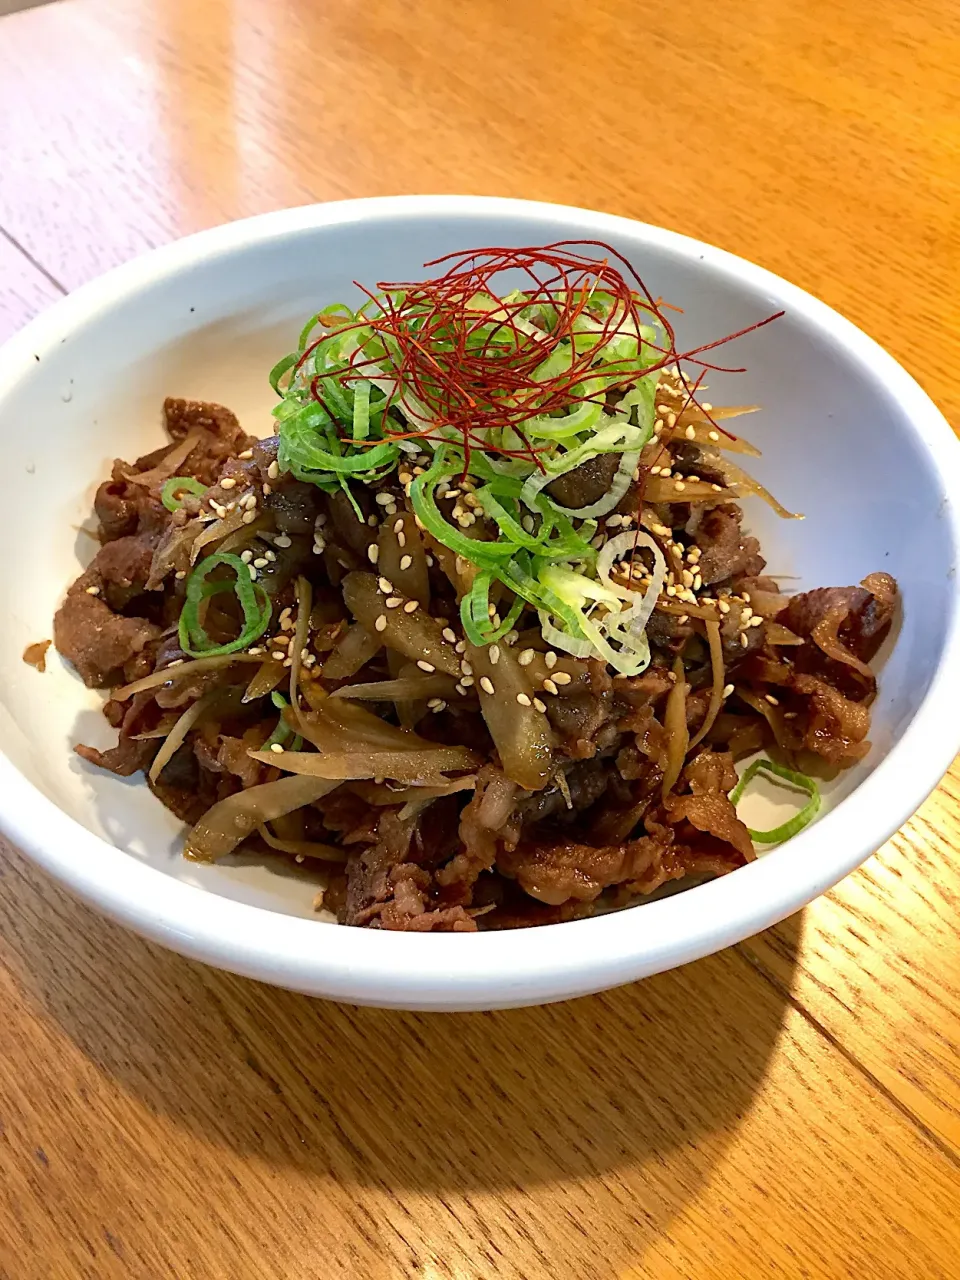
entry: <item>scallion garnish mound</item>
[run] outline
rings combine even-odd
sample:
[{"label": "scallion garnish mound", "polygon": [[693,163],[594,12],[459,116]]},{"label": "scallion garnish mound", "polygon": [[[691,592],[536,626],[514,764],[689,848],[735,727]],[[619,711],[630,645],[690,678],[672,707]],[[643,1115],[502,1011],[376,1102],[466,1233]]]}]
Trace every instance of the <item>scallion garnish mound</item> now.
[{"label": "scallion garnish mound", "polygon": [[[381,283],[357,311],[338,303],[310,318],[295,350],[275,366],[270,381],[282,399],[277,408],[280,468],[329,492],[400,482],[423,530],[479,571],[461,607],[462,623],[472,644],[490,643],[505,633],[525,602],[536,609],[549,643],[573,655],[599,657],[625,676],[639,674],[650,662],[645,627],[664,573],[663,555],[654,541],[638,531],[622,551],[633,563],[641,547],[648,553],[639,568],[653,579],[646,592],[614,585],[598,568],[596,520],[614,511],[642,476],[639,456],[653,435],[655,393],[661,370],[677,371],[688,394],[684,405],[699,404],[683,367],[718,368],[700,357],[705,348],[680,353],[664,310],[623,257],[608,245],[565,241],[538,248],[472,250],[425,264],[445,267],[443,274],[419,283]],[[616,459],[606,491],[580,507],[563,506],[550,492],[556,482],[606,454]],[[437,503],[456,485],[466,486],[485,523],[451,521]],[[491,603],[491,594],[507,598],[504,622]],[[410,465],[426,453],[429,467]]]}]

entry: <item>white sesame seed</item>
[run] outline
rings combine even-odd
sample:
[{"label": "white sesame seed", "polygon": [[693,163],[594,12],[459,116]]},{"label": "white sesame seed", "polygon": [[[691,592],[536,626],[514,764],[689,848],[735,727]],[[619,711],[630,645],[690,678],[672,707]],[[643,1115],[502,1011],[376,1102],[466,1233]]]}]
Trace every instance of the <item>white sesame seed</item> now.
[{"label": "white sesame seed", "polygon": [[528,533],[533,533],[535,526],[534,516],[528,514],[523,517],[521,523],[524,530]]},{"label": "white sesame seed", "polygon": [[556,653],[549,649],[544,656],[544,660],[548,669],[551,669],[555,666],[558,659]]},{"label": "white sesame seed", "polygon": [[279,479],[280,472],[278,462],[275,460],[270,463],[267,472],[268,479],[273,480]]},{"label": "white sesame seed", "polygon": [[775,706],[779,706],[779,700],[773,695],[769,693],[764,695],[765,699],[770,705]]},{"label": "white sesame seed", "polygon": [[434,673],[436,669],[434,665],[425,660],[422,659],[417,661],[417,666],[426,673]]},{"label": "white sesame seed", "polygon": [[557,686],[553,679],[548,677],[543,680],[542,685],[544,690],[551,694],[557,694],[558,690]]},{"label": "white sesame seed", "polygon": [[251,549],[247,549],[242,552],[240,557],[243,563],[248,564],[253,560],[253,553]]},{"label": "white sesame seed", "polygon": [[381,592],[388,595],[393,594],[394,590],[393,584],[384,576],[380,576],[378,579],[378,586]]},{"label": "white sesame seed", "polygon": [[723,490],[722,486],[715,484],[711,484],[712,490],[716,492],[722,492]]},{"label": "white sesame seed", "polygon": [[608,517],[605,522],[607,528],[615,528],[620,526],[622,522],[622,516],[615,514]]},{"label": "white sesame seed", "polygon": [[375,495],[375,500],[378,505],[386,506],[394,504],[394,498],[388,493],[380,492]]},{"label": "white sesame seed", "polygon": [[717,605],[721,613],[725,615],[730,613],[730,606],[728,602],[722,599],[718,599]]},{"label": "white sesame seed", "polygon": [[396,596],[387,597],[385,604],[388,609],[392,609],[399,608],[403,602],[401,598]]},{"label": "white sesame seed", "polygon": [[696,437],[696,433],[694,428],[692,425],[688,425],[685,430],[685,437],[689,440],[694,440]]},{"label": "white sesame seed", "polygon": [[242,523],[246,525],[252,523],[257,518],[257,514],[255,510],[246,510],[241,517]]},{"label": "white sesame seed", "polygon": [[712,430],[708,432],[708,438],[713,442],[718,442],[720,437],[717,431]]},{"label": "white sesame seed", "polygon": [[536,709],[540,712],[545,713],[547,709],[545,703],[540,699],[534,696],[533,702]]},{"label": "white sesame seed", "polygon": [[406,538],[405,534],[402,530],[396,534],[396,535],[398,545],[402,550],[405,546],[406,542]]},{"label": "white sesame seed", "polygon": [[488,649],[488,655],[491,665],[495,665],[499,662],[500,656],[500,650],[498,644],[491,644]]},{"label": "white sesame seed", "polygon": [[467,690],[461,683],[457,683],[456,688],[456,692],[461,696],[467,696]]},{"label": "white sesame seed", "polygon": [[751,604],[751,595],[746,591],[742,591],[741,596],[742,600],[747,604]]},{"label": "white sesame seed", "polygon": [[455,652],[459,654],[463,654],[466,649],[466,641],[461,640],[456,643],[455,648]]},{"label": "white sesame seed", "polygon": [[650,474],[653,476],[659,476],[661,473],[661,466],[652,466],[650,469]]},{"label": "white sesame seed", "polygon": [[402,556],[399,563],[399,567],[402,572],[409,569],[412,564],[412,555],[407,554]]},{"label": "white sesame seed", "polygon": [[175,573],[175,579],[179,581],[185,579],[187,575],[185,570],[180,570]]},{"label": "white sesame seed", "polygon": [[272,743],[270,749],[274,754],[280,754],[284,752],[284,747],[279,743]]},{"label": "white sesame seed", "polygon": [[270,562],[264,557],[259,557],[253,560],[253,566],[257,569],[264,569]]},{"label": "white sesame seed", "polygon": [[671,412],[668,406],[664,404],[658,404],[656,411],[658,416],[666,418],[665,417]]},{"label": "white sesame seed", "polygon": [[449,626],[443,629],[442,635],[444,639],[453,644],[455,644],[457,639],[456,634]]},{"label": "white sesame seed", "polygon": [[675,480],[674,487],[677,492],[682,492],[686,488],[685,483],[681,480]]},{"label": "white sesame seed", "polygon": [[682,625],[689,621],[689,615],[683,614],[678,617],[678,623]]},{"label": "white sesame seed", "polygon": [[469,687],[473,686],[474,682],[474,678],[471,676],[465,676],[461,678],[460,684],[465,687]]},{"label": "white sesame seed", "polygon": [[728,684],[724,686],[722,693],[722,697],[725,699],[732,695],[734,691],[734,684]]},{"label": "white sesame seed", "polygon": [[751,619],[749,625],[752,627],[763,626],[764,619],[760,616],[756,616]]},{"label": "white sesame seed", "polygon": [[273,660],[281,662],[285,659],[286,655],[283,651],[273,651],[270,656]]},{"label": "white sesame seed", "polygon": [[237,483],[237,479],[230,477],[222,479],[219,483],[220,487],[225,490],[229,490],[235,488]]},{"label": "white sesame seed", "polygon": [[694,574],[688,569],[684,569],[682,572],[682,580],[685,587],[692,587],[694,580]]},{"label": "white sesame seed", "polygon": [[745,632],[740,632],[740,642],[742,647],[745,648],[747,647],[749,642],[747,636]]},{"label": "white sesame seed", "polygon": [[285,534],[281,534],[276,537],[274,541],[275,546],[285,550],[293,544],[291,538]]},{"label": "white sesame seed", "polygon": [[246,449],[238,454],[237,456],[239,460],[251,460],[253,457],[253,453],[252,449]]},{"label": "white sesame seed", "polygon": [[386,615],[380,614],[375,621],[375,631],[382,632],[387,628],[387,620]]},{"label": "white sesame seed", "polygon": [[323,538],[319,537],[315,537],[313,548],[313,552],[318,555],[323,553],[326,548],[326,544]]},{"label": "white sesame seed", "polygon": [[371,543],[367,549],[367,557],[371,564],[376,565],[379,557],[379,549],[376,543]]},{"label": "white sesame seed", "polygon": [[531,648],[525,648],[518,656],[518,661],[520,666],[524,667],[528,665],[532,662],[536,652]]},{"label": "white sesame seed", "polygon": [[669,528],[661,524],[653,524],[651,527],[653,533],[662,537],[668,537],[672,531]]},{"label": "white sesame seed", "polygon": [[86,594],[93,596],[98,596],[100,593],[100,587],[94,585],[86,588]]},{"label": "white sesame seed", "polygon": [[572,677],[568,672],[562,671],[556,671],[553,677],[553,682],[557,685],[569,685],[572,681]]},{"label": "white sesame seed", "polygon": [[494,695],[494,686],[489,677],[483,676],[480,680],[480,688],[489,695]]},{"label": "white sesame seed", "polygon": [[473,670],[472,666],[465,658],[461,663],[461,669],[464,675],[469,676],[473,674]]},{"label": "white sesame seed", "polygon": [[418,600],[412,599],[406,602],[403,606],[403,611],[407,614],[412,614],[418,609]]},{"label": "white sesame seed", "polygon": [[709,402],[703,402],[701,406],[702,410],[708,413],[712,411],[713,405]]}]

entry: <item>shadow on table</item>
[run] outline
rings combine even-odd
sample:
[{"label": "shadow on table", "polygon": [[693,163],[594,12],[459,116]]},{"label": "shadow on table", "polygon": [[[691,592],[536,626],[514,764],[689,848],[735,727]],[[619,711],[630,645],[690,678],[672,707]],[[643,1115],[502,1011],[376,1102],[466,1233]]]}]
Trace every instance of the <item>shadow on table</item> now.
[{"label": "shadow on table", "polygon": [[[341,1007],[219,973],[147,944],[69,900],[31,868],[17,862],[24,875],[6,875],[2,907],[17,914],[14,928],[6,929],[0,952],[38,1003],[98,1068],[151,1111],[164,1114],[210,1144],[323,1179],[429,1193],[517,1188],[633,1167],[664,1165],[677,1148],[696,1148],[681,1177],[657,1178],[650,1205],[636,1205],[637,1225],[660,1230],[710,1172],[760,1086],[781,1029],[786,999],[735,949],[613,992],[547,1007],[493,1013],[426,1015]],[[789,957],[800,916],[780,927]]]}]

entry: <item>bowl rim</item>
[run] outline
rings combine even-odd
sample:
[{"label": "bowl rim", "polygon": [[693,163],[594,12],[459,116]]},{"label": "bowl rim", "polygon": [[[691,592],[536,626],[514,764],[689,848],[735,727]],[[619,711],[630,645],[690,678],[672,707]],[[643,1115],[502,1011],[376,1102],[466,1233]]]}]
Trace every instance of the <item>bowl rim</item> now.
[{"label": "bowl rim", "polygon": [[[833,810],[786,845],[728,876],[623,912],[529,930],[468,934],[424,934],[318,927],[318,922],[221,897],[155,869],[93,834],[53,803],[0,752],[0,831],[78,896],[135,931],[192,958],[293,989],[354,1003],[421,1009],[490,1008],[544,1002],[601,990],[699,958],[777,923],[838,882],[892,835],[934,789],[960,747],[960,721],[955,729],[940,710],[960,700],[960,596],[952,598],[941,657],[927,693],[900,738],[868,777]],[[949,494],[960,483],[960,443],[931,399],[887,351],[826,304],[762,267],[692,237],[624,217],[557,204],[496,197],[419,195],[365,198],[299,206],[232,222],[174,241],[107,272],[58,301],[0,347],[0,401],[42,352],[53,351],[70,332],[146,286],[214,256],[303,231],[361,222],[388,222],[398,217],[507,217],[521,221],[547,218],[569,229],[571,238],[624,236],[704,264],[712,273],[748,284],[834,342],[896,401],[927,456],[942,491],[942,511],[955,555],[960,544],[960,515]]]}]

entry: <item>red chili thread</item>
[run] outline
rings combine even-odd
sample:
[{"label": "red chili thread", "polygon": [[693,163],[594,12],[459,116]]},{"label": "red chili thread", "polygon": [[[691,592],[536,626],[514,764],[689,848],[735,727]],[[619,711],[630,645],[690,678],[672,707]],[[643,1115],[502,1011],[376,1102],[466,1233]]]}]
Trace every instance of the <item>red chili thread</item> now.
[{"label": "red chili thread", "polygon": [[[718,340],[681,352],[661,298],[655,299],[629,261],[611,245],[589,239],[522,248],[488,247],[449,254],[423,264],[427,267],[451,264],[443,274],[425,281],[378,284],[378,296],[359,284],[377,312],[334,331],[373,330],[360,344],[348,367],[312,378],[310,392],[322,404],[321,382],[327,377],[354,380],[380,374],[392,383],[388,401],[413,396],[422,410],[423,427],[408,419],[422,417],[413,406],[405,405],[408,430],[394,430],[384,412],[384,435],[391,439],[439,442],[451,428],[461,438],[466,473],[473,448],[529,461],[543,469],[538,455],[553,446],[531,446],[521,428],[533,417],[570,411],[582,403],[604,403],[607,393],[631,389],[638,377],[635,362],[615,360],[596,368],[597,352],[621,335],[636,337],[640,325],[655,320],[665,333],[666,346],[651,344],[662,357],[644,370],[644,375],[675,366],[687,393],[684,407],[693,402],[710,424],[730,437],[695,398],[705,371],[744,372],[699,357],[780,317],[782,311]],[[572,330],[599,288],[614,301],[588,345]],[[522,297],[507,302],[492,283],[505,272],[521,273],[529,284]],[[569,368],[553,376],[534,377],[545,360],[563,346],[573,355]],[[540,304],[549,309],[550,328],[532,328],[519,313]],[[510,448],[491,439],[488,433],[510,429],[521,442],[521,448]],[[308,346],[294,367],[296,373],[328,334]],[[602,375],[603,393],[585,391],[583,383]],[[367,350],[377,340],[389,347],[387,360]],[[692,389],[680,362],[700,368]],[[575,251],[581,247],[603,250],[602,259]],[[477,331],[489,328],[482,346],[474,342]]]}]

